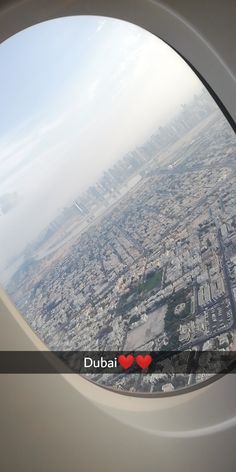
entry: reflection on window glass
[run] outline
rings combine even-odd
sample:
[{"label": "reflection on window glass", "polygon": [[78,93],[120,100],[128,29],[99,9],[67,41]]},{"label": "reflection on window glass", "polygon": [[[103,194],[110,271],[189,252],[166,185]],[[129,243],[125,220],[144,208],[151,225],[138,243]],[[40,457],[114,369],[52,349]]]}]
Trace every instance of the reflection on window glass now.
[{"label": "reflection on window glass", "polygon": [[[235,344],[234,331],[236,287],[236,233],[235,136],[223,115],[193,72],[171,48],[145,30],[125,22],[101,17],[76,17],[53,20],[30,28],[5,41],[0,48],[0,91],[3,114],[0,123],[0,283],[31,327],[51,350],[80,351],[116,351],[120,353],[179,351],[233,351]],[[102,385],[129,392],[168,392],[201,382],[212,374],[206,370],[199,373],[194,362],[187,374],[183,369],[149,373],[144,370],[131,374],[125,369],[116,373],[91,372],[86,377]]]}]

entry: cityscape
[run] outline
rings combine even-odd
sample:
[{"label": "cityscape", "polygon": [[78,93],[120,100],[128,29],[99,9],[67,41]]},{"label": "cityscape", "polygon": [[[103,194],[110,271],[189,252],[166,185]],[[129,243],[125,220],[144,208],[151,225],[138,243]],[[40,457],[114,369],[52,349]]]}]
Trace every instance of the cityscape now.
[{"label": "cityscape", "polygon": [[[236,145],[235,134],[207,91],[196,94],[167,125],[161,127],[142,145],[131,151],[113,165],[89,188],[75,197],[37,238],[26,247],[19,266],[6,285],[6,290],[25,319],[47,346],[52,350],[107,351],[142,351],[146,352],[168,350],[235,350],[236,302]],[[196,374],[191,374],[89,374],[84,376],[99,384],[126,392],[169,392],[199,383],[208,378],[210,374]]]}]

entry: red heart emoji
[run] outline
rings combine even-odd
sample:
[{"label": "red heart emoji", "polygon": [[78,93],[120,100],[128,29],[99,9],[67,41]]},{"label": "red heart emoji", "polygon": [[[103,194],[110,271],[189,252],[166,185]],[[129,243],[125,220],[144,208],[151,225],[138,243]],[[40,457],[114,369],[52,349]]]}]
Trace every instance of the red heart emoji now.
[{"label": "red heart emoji", "polygon": [[133,355],[129,355],[125,356],[126,355],[121,355],[118,357],[118,361],[121,366],[125,369],[128,369],[132,365],[134,361],[134,357]]},{"label": "red heart emoji", "polygon": [[152,361],[152,357],[148,354],[144,356],[142,355],[138,355],[136,358],[136,362],[140,368],[141,367],[143,369],[148,368]]}]

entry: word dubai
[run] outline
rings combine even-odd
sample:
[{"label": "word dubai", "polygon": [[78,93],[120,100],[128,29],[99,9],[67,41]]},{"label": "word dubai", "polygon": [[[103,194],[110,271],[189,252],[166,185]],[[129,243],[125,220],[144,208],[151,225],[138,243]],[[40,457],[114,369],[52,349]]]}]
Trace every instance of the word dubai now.
[{"label": "word dubai", "polygon": [[143,369],[145,369],[149,367],[152,361],[152,357],[149,354],[145,355],[137,355],[135,358],[132,354],[127,355],[121,354],[118,358],[116,357],[112,359],[107,360],[102,356],[98,359],[93,359],[90,357],[84,357],[84,367],[89,368],[93,367],[94,368],[114,368],[118,367],[118,364],[122,366],[125,370],[132,366],[134,362]]}]

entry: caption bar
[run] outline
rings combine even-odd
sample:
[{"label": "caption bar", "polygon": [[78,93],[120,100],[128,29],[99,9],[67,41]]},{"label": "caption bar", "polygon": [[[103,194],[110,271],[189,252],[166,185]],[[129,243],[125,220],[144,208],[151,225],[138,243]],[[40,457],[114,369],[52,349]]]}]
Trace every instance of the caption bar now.
[{"label": "caption bar", "polygon": [[172,374],[176,373],[191,374],[191,373],[198,374],[202,373],[217,374],[236,371],[236,351],[162,351],[145,353],[145,352],[86,351],[0,351],[0,373],[68,373],[91,374],[101,374],[103,373],[120,374],[124,373],[129,374],[146,373],[144,374],[161,373]]}]

